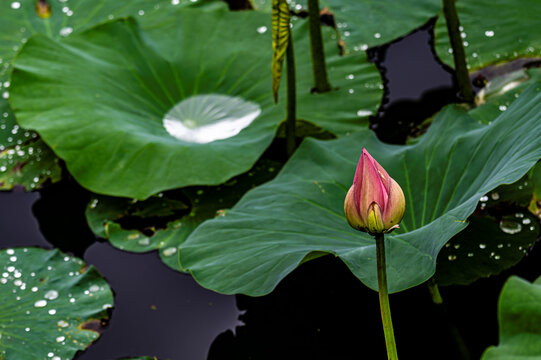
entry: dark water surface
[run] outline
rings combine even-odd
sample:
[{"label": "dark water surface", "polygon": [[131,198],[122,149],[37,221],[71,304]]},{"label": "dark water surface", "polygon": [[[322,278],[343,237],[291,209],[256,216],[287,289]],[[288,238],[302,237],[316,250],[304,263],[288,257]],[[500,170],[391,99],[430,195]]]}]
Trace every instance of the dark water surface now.
[{"label": "dark water surface", "polygon": [[[53,247],[40,231],[40,224],[46,233],[61,241],[54,246],[71,253],[84,253],[84,260],[98,269],[115,293],[115,306],[105,332],[86,352],[77,354],[76,360],[111,360],[130,355],[151,355],[164,359],[206,359],[208,350],[215,337],[221,333],[240,324],[238,318],[240,312],[235,305],[235,296],[224,296],[202,288],[189,276],[174,271],[165,266],[158,257],[157,253],[135,254],[121,251],[104,242],[96,242],[94,238],[88,239],[90,232],[84,221],[84,206],[85,192],[72,183],[55,185],[44,192],[40,198],[40,193],[25,193],[20,190],[0,193],[0,228],[2,232],[0,239],[0,248],[24,246]],[[80,244],[90,245],[87,249],[81,249]],[[40,216],[38,220],[33,213]],[[54,203],[49,202],[54,197]]]},{"label": "dark water surface", "polygon": [[[106,279],[115,293],[115,304],[109,324],[99,340],[86,351],[77,355],[76,360],[111,360],[127,356],[153,355],[163,360],[323,359],[328,360],[365,359],[374,360],[386,358],[377,294],[359,282],[339,259],[328,256],[304,264],[287,277],[270,295],[258,298],[220,295],[202,288],[189,276],[173,271],[162,264],[156,253],[138,254],[122,252],[103,242],[97,241],[85,223],[84,210],[90,195],[71,180],[48,188],[38,193],[24,193],[19,190],[0,194],[0,247],[30,246],[55,247],[83,258],[86,262],[95,266]],[[460,331],[473,359],[477,359],[488,345],[497,344],[497,299],[503,283],[512,272],[531,278],[539,275],[540,249],[536,249],[518,266],[496,277],[480,280],[468,287],[450,287],[441,289],[447,309],[434,305],[424,285],[390,296],[398,348],[402,359],[467,359],[464,354],[459,353],[452,332],[455,328]],[[372,124],[379,137],[388,142],[403,143],[413,127],[448,103],[457,99],[453,74],[435,60],[431,44],[431,23],[402,40],[369,52],[386,78],[386,98]]]}]

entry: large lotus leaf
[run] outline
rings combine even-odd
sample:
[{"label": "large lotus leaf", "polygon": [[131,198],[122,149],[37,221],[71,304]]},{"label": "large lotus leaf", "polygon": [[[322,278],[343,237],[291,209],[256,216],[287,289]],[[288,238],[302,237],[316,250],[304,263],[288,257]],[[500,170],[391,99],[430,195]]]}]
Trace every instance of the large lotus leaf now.
[{"label": "large lotus leaf", "polygon": [[[519,262],[539,236],[539,227],[535,219],[524,210],[530,202],[533,190],[530,172],[513,184],[502,185],[480,198],[477,214],[469,219],[470,225],[447,243],[438,256],[436,276],[439,285],[447,285],[458,284],[467,285],[480,278],[497,274]],[[541,72],[538,68],[512,72],[491,79],[477,96],[478,106],[467,113],[484,124],[489,124],[512,104],[528,86],[541,79]]]},{"label": "large lotus leaf", "polygon": [[112,307],[113,295],[107,283],[93,267],[88,267],[79,259],[65,255],[55,250],[49,251],[36,248],[18,248],[0,250],[0,263],[2,267],[0,282],[0,358],[14,360],[43,359],[59,360],[72,358],[77,351],[84,349],[100,335],[94,329],[93,323],[98,322],[107,317],[107,309]]},{"label": "large lotus leaf", "polygon": [[[64,1],[48,1],[51,11],[50,17],[46,19],[39,17],[36,11],[36,1],[3,1],[0,6],[0,74],[0,150],[9,150],[20,153],[20,147],[33,148],[37,151],[33,154],[26,151],[24,157],[16,162],[0,160],[0,168],[6,167],[7,171],[2,172],[2,176],[0,189],[9,189],[14,185],[22,185],[28,190],[34,189],[47,180],[56,181],[60,179],[60,169],[53,153],[44,143],[40,142],[35,132],[19,128],[8,103],[10,84],[8,80],[11,69],[11,64],[15,55],[31,35],[38,33],[58,39],[83,30],[109,19],[120,16],[137,15],[150,26],[159,19],[160,13],[167,13],[176,5],[188,5],[193,6],[208,2],[186,0],[178,1],[161,0],[152,2],[141,0],[118,1],[106,0],[72,0],[68,3]],[[29,162],[33,166],[26,166]],[[37,183],[32,180],[38,178]]]},{"label": "large lotus leaf", "polygon": [[438,254],[436,275],[438,284],[444,286],[456,284],[467,285],[480,278],[487,277],[497,274],[506,269],[517,264],[526,254],[528,249],[535,243],[539,235],[539,225],[533,216],[522,212],[503,216],[500,220],[487,216],[473,216],[469,218],[469,226],[450,240]]},{"label": "large lotus leaf", "polygon": [[458,107],[448,107],[437,116],[426,134],[415,145],[395,146],[380,143],[372,132],[364,131],[333,141],[306,140],[276,179],[247,193],[236,206],[222,217],[205,222],[180,246],[180,261],[183,268],[190,271],[200,284],[220,292],[262,295],[269,292],[310,253],[315,251],[332,253],[340,257],[360,280],[373,289],[377,289],[375,245],[371,236],[350,229],[343,214],[343,200],[350,185],[362,147],[366,148],[404,189],[406,201],[406,213],[398,231],[386,237],[389,290],[395,292],[417,285],[433,275],[438,251],[453,236],[467,226],[466,219],[474,210],[481,196],[503,183],[512,183],[521,177],[541,156],[541,85],[537,84],[525,91],[511,107],[489,125],[483,126]]},{"label": "large lotus leaf", "polygon": [[[143,199],[162,190],[198,184],[218,184],[249,169],[269,144],[279,123],[284,117],[283,105],[275,106],[272,100],[269,63],[271,56],[269,16],[253,12],[205,12],[184,10],[172,14],[170,20],[155,26],[143,34],[132,20],[110,22],[59,43],[38,35],[27,42],[17,59],[13,74],[11,98],[20,124],[37,130],[43,138],[66,163],[69,170],[82,185],[97,193]],[[298,117],[342,129],[354,130],[366,125],[367,114],[358,111],[374,111],[381,95],[379,76],[374,67],[358,58],[345,61],[335,56],[332,64],[338,90],[324,95],[310,95],[310,87],[300,81]],[[311,65],[300,60],[299,79],[306,78],[303,72],[311,75]],[[308,39],[299,44],[298,54],[308,52]],[[297,38],[306,33],[306,24],[298,26]]]},{"label": "large lotus leaf", "polygon": [[[337,43],[335,30],[323,26],[322,31],[329,79],[333,90],[325,93],[311,93],[314,86],[312,71],[312,65],[310,51],[308,20],[292,17],[291,22],[295,56],[297,99],[297,118],[309,121],[338,135],[346,134],[368,127],[368,117],[376,112],[380,104],[383,94],[383,85],[379,72],[374,64],[367,62],[367,56],[363,53],[345,57],[340,55],[340,49]],[[164,22],[154,28],[145,27],[145,34],[153,39],[152,46],[156,47],[161,54],[168,58],[173,58],[178,51],[175,37],[162,35],[178,32],[179,28],[175,21]],[[270,63],[272,59],[271,51],[272,43],[270,36],[270,14],[250,15],[259,18],[259,27],[256,22],[251,25],[238,24],[238,32],[243,31],[252,34],[256,32],[269,35],[263,51],[269,55],[261,68],[258,78],[270,76]],[[285,106],[286,92],[286,84],[281,85],[280,103],[278,107]],[[190,51],[194,51],[192,43],[185,44]],[[254,75],[250,75],[242,80],[249,82]],[[214,82],[214,78],[205,81]],[[230,22],[227,27],[232,27]]]},{"label": "large lotus leaf", "polygon": [[500,297],[498,307],[499,335],[499,345],[489,347],[482,356],[482,360],[541,360],[541,277],[532,283],[517,277],[513,276],[508,279],[503,288]]},{"label": "large lotus leaf", "polygon": [[[519,6],[515,1],[507,0],[461,0],[456,2],[456,6],[460,22],[463,29],[462,36],[464,40],[467,62],[471,70],[481,68],[494,63],[498,63],[521,57],[537,57],[541,55],[541,38],[537,29],[541,28],[541,19],[538,15],[541,11],[541,3],[537,0],[525,0],[520,2]],[[438,56],[446,63],[454,67],[453,59],[444,18],[440,16],[435,28],[435,45]]]},{"label": "large lotus leaf", "polygon": [[[343,0],[319,0],[320,10],[325,8],[334,14],[335,21],[345,43],[349,49],[360,50],[365,50],[369,47],[383,44],[407,34],[425,23],[432,17],[436,16],[441,9],[441,1],[435,0],[407,0],[403,1],[381,0],[357,0],[353,1]],[[254,0],[253,4],[255,8],[264,11],[270,11],[270,0]],[[307,7],[307,0],[292,1],[292,8],[299,10]]]},{"label": "large lotus leaf", "polygon": [[160,257],[164,263],[175,270],[181,271],[178,260],[178,249],[181,243],[204,221],[224,214],[222,209],[231,207],[249,190],[261,184],[274,178],[281,164],[270,160],[261,160],[247,173],[234,178],[224,184],[218,186],[192,187],[171,193],[160,194],[143,201],[135,201],[130,199],[102,196],[98,196],[92,199],[86,211],[86,217],[91,229],[96,235],[109,240],[112,245],[122,250],[134,252],[145,252],[159,249]]}]

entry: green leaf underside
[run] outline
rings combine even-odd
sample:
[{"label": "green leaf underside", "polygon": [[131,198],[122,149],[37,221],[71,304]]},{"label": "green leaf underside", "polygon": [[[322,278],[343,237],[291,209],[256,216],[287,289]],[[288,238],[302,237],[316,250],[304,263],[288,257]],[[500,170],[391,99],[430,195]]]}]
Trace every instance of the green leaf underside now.
[{"label": "green leaf underside", "polygon": [[533,284],[514,275],[508,279],[503,288],[500,297],[498,307],[499,333],[499,345],[489,347],[482,356],[482,360],[537,360],[541,359],[541,276]]},{"label": "green leaf underside", "polygon": [[282,74],[283,64],[289,42],[290,30],[290,19],[289,6],[286,0],[272,0],[272,42],[273,54],[271,67],[272,75],[272,85],[273,95],[276,103],[278,100],[278,96],[280,81]]},{"label": "green leaf underside", "polygon": [[107,283],[93,267],[88,267],[79,259],[65,255],[56,250],[49,251],[35,248],[17,248],[0,250],[0,263],[3,267],[0,282],[0,290],[2,301],[0,305],[0,356],[4,359],[17,360],[40,359],[71,359],[77,351],[84,349],[99,336],[98,332],[84,329],[84,324],[91,321],[97,321],[107,317],[107,308],[112,307],[113,295]]},{"label": "green leaf underside", "polygon": [[[169,7],[175,7],[169,0],[161,0],[157,2],[151,2],[143,0],[117,1],[72,0],[69,4],[56,1],[49,1],[51,8],[51,18],[43,19],[38,16],[35,9],[36,1],[6,1],[0,4],[0,59],[0,150],[11,150],[17,153],[21,151],[19,147],[33,148],[42,150],[33,154],[26,153],[19,161],[23,164],[32,163],[34,166],[22,166],[12,162],[1,161],[0,168],[6,167],[7,171],[1,172],[0,189],[9,190],[15,185],[22,185],[28,190],[34,189],[42,185],[47,180],[54,182],[59,180],[61,171],[54,154],[44,143],[40,141],[35,132],[19,128],[8,102],[9,94],[9,77],[11,70],[11,64],[15,55],[30,36],[38,33],[56,39],[87,29],[106,20],[120,16],[135,15],[142,12],[147,17],[156,17],[155,13],[169,11]],[[193,6],[201,3],[184,0],[177,7],[187,5]],[[15,166],[17,171],[11,171]],[[32,181],[38,177],[38,182]]]},{"label": "green leaf underside", "polygon": [[[231,208],[245,192],[273,178],[280,168],[281,164],[268,160],[260,160],[248,173],[241,175],[222,185],[214,187],[198,187],[186,188],[181,191],[189,200],[191,207],[189,213],[174,210],[184,210],[184,203],[168,197],[176,195],[166,193],[159,196],[155,196],[141,202],[134,202],[128,199],[100,196],[92,200],[87,208],[86,217],[91,229],[96,235],[109,240],[112,245],[122,250],[133,252],[143,252],[158,250],[163,262],[174,270],[181,271],[178,259],[178,249],[181,243],[204,221],[226,213],[224,209]],[[164,229],[158,229],[152,234],[146,234],[136,229],[126,230],[117,221],[127,216],[141,216],[141,209],[155,209],[152,215],[157,217],[166,216],[169,221]]]},{"label": "green leaf underside", "polygon": [[[462,0],[456,2],[457,11],[461,25],[463,29],[467,62],[471,70],[481,68],[491,64],[503,62],[522,57],[541,57],[541,38],[538,30],[541,26],[541,19],[538,15],[541,11],[541,2],[534,0],[521,1],[519,6],[513,0]],[[454,67],[453,56],[449,51],[450,47],[446,26],[443,16],[440,16],[435,27],[435,46],[438,56],[446,63]]]},{"label": "green leaf underside", "polygon": [[468,285],[480,278],[498,274],[502,271],[515,265],[524,257],[528,250],[535,242],[539,234],[539,226],[535,218],[525,211],[505,216],[499,221],[492,217],[486,216],[470,216],[468,227],[450,240],[438,254],[436,276],[438,285],[445,286],[457,284],[462,285]]},{"label": "green leaf underside", "polygon": [[[162,190],[198,184],[218,184],[249,169],[272,140],[277,125],[284,117],[282,106],[273,106],[268,65],[271,58],[270,32],[259,33],[258,29],[267,28],[270,20],[266,15],[253,12],[207,12],[183,10],[172,13],[170,19],[142,33],[132,20],[111,22],[67,39],[61,43],[41,37],[34,37],[27,42],[17,59],[13,75],[12,98],[18,120],[22,125],[37,130],[45,141],[66,163],[69,170],[82,185],[97,193],[143,199]],[[374,112],[381,96],[379,76],[374,66],[360,58],[345,61],[334,56],[334,63],[338,86],[345,85],[324,97],[310,95],[308,85],[303,93],[299,88],[299,117],[324,126],[338,122],[331,130],[355,130],[367,124],[367,116],[359,117],[356,112],[366,106]],[[181,100],[200,94],[219,94],[232,96],[259,105],[262,111],[257,118],[237,135],[227,139],[200,144],[179,140],[168,133],[162,123],[164,115]],[[345,83],[358,91],[356,96],[344,97],[348,90]],[[306,32],[307,25],[301,24],[297,37]],[[359,74],[358,79],[347,80],[349,72]],[[312,73],[308,63],[298,70]],[[64,64],[61,68],[53,64]]]},{"label": "green leaf underside", "polygon": [[541,156],[541,104],[540,85],[536,84],[523,93],[506,112],[487,126],[482,126],[457,107],[448,107],[437,116],[429,130],[418,143],[408,146],[393,146],[380,143],[371,132],[366,131],[333,141],[321,142],[308,139],[303,144],[275,180],[248,193],[226,216],[205,222],[180,247],[181,266],[190,271],[203,286],[224,293],[244,293],[258,296],[268,293],[312,251],[323,251],[338,255],[359,279],[373,289],[377,289],[374,241],[368,235],[354,231],[348,225],[343,214],[343,200],[351,183],[361,149],[365,147],[403,188],[406,200],[406,212],[398,230],[385,238],[390,292],[397,292],[421,283],[434,274],[437,253],[447,241],[467,226],[466,219],[474,210],[481,196],[500,185],[517,181]]}]

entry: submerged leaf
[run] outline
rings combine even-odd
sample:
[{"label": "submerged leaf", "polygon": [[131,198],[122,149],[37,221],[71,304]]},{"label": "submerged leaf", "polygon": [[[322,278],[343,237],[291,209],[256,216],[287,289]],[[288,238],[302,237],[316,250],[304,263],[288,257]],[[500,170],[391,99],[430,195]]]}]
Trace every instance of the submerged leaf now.
[{"label": "submerged leaf", "polygon": [[273,96],[276,104],[278,101],[278,94],[284,59],[286,55],[286,51],[290,41],[290,19],[289,6],[287,0],[272,0],[272,42],[273,54],[271,67],[272,77],[272,84]]},{"label": "submerged leaf", "polygon": [[122,250],[134,252],[143,252],[158,250],[162,261],[174,270],[182,271],[178,261],[178,247],[203,221],[226,214],[224,210],[231,207],[249,190],[274,178],[282,164],[268,160],[260,160],[248,173],[240,175],[222,185],[213,187],[191,187],[154,196],[144,201],[135,201],[128,199],[103,196],[96,196],[89,204],[86,211],[86,217],[92,231],[98,236],[109,240],[112,245]]},{"label": "submerged leaf", "polygon": [[113,295],[107,283],[93,267],[88,267],[79,259],[65,255],[56,250],[49,251],[36,248],[17,248],[0,250],[0,263],[3,267],[0,288],[0,357],[4,359],[17,360],[40,359],[71,359],[77,351],[82,350],[99,337],[99,333],[94,330],[89,330],[89,323],[104,321],[108,317],[107,310],[113,306]]},{"label": "submerged leaf", "polygon": [[339,256],[359,279],[373,289],[377,289],[376,262],[374,241],[370,236],[360,234],[349,227],[343,213],[343,204],[362,147],[366,148],[402,187],[406,197],[406,212],[399,229],[386,237],[389,291],[396,292],[420,284],[433,275],[437,256],[444,244],[467,225],[467,218],[474,210],[481,196],[503,183],[512,183],[524,175],[541,156],[541,84],[534,84],[519,97],[509,109],[487,126],[480,125],[459,107],[447,107],[435,119],[428,131],[415,145],[397,146],[380,143],[371,131],[359,132],[351,136],[324,142],[307,139],[275,180],[247,193],[239,203],[224,216],[204,223],[180,246],[181,267],[190,271],[201,285],[220,292],[259,295],[267,294],[312,251],[328,252]]}]

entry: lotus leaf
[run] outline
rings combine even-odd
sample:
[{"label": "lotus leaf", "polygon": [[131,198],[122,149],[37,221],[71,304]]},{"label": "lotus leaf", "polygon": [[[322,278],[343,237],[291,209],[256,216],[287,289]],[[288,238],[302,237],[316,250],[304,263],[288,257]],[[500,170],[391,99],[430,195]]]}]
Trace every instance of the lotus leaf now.
[{"label": "lotus leaf", "polygon": [[362,131],[347,137],[325,142],[307,139],[274,180],[247,193],[234,208],[226,212],[225,216],[205,222],[180,246],[180,261],[183,268],[191,272],[201,285],[220,292],[262,295],[271,291],[283,277],[292,271],[313,251],[327,252],[339,256],[359,279],[373,289],[377,289],[375,249],[374,240],[368,235],[354,231],[346,222],[343,213],[343,201],[352,179],[361,148],[365,147],[403,188],[406,198],[406,212],[398,230],[386,237],[387,272],[390,292],[397,292],[421,283],[433,275],[437,256],[441,248],[456,234],[467,226],[467,218],[473,212],[482,196],[501,184],[516,182],[541,158],[541,84],[536,83],[523,92],[517,100],[490,125],[481,125],[459,107],[446,107],[435,119],[428,131],[415,145],[397,146],[382,144],[370,131]]}]

